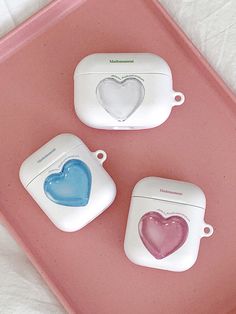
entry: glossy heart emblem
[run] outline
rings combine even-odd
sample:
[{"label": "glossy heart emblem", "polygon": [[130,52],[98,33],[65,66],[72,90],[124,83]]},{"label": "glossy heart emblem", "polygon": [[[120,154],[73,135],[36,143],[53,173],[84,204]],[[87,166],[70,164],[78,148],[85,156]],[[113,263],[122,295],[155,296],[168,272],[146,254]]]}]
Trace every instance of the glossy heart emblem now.
[{"label": "glossy heart emblem", "polygon": [[160,213],[154,212],[148,212],[141,218],[138,226],[139,230],[139,234],[143,243],[149,252],[157,259],[162,259],[173,253],[177,250],[183,245],[186,240],[188,233],[188,225],[186,221],[182,217],[178,216],[172,216],[168,218],[164,218]]},{"label": "glossy heart emblem", "polygon": [[142,82],[135,78],[127,78],[121,81],[119,81],[113,78],[106,78],[99,83],[96,90],[98,99],[101,105],[112,117],[121,122],[124,121],[134,113],[138,108],[141,104],[144,98],[145,90]]},{"label": "glossy heart emblem", "polygon": [[44,183],[44,191],[47,197],[52,201],[58,204],[66,206],[86,206],[89,200],[91,187],[92,178],[90,170],[86,164],[82,160],[72,159],[65,163],[61,171],[62,172],[52,174],[47,177]]}]

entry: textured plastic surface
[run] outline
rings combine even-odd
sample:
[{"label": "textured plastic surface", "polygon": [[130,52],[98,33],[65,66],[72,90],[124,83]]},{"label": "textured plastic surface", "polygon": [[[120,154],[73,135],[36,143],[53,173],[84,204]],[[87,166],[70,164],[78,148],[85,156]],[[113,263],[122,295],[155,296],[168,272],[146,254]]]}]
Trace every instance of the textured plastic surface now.
[{"label": "textured plastic surface", "polygon": [[[1,159],[0,206],[5,222],[22,245],[35,265],[68,310],[75,313],[131,314],[155,313],[227,313],[236,309],[235,294],[236,259],[235,246],[235,161],[236,157],[235,132],[235,98],[205,62],[160,6],[148,0],[120,1],[88,0],[81,7],[20,51],[0,67],[1,101],[0,111],[1,121],[0,141],[2,149]],[[80,123],[74,112],[73,103],[73,73],[78,61],[88,54],[105,51],[153,52],[165,58],[172,68],[177,91],[180,87],[186,96],[186,103],[180,108],[174,109],[170,119],[161,127],[151,130],[132,132],[112,132],[93,130]],[[129,262],[123,253],[123,242],[131,192],[135,183],[140,179],[150,175],[155,175],[193,182],[202,187],[207,197],[206,221],[210,221],[216,230],[210,241],[203,241],[197,264],[186,273],[176,274],[138,267]],[[19,165],[26,157],[50,138],[61,132],[73,132],[86,142],[91,150],[103,147],[111,157],[107,163],[107,170],[117,182],[118,195],[115,203],[103,214],[81,231],[73,234],[66,234],[56,229],[24,190],[18,178]]]}]

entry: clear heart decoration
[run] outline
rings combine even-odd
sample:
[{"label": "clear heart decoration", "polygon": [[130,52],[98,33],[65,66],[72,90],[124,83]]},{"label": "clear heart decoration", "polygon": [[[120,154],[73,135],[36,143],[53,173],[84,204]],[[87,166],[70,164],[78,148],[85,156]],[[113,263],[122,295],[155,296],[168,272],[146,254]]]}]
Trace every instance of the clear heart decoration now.
[{"label": "clear heart decoration", "polygon": [[119,81],[113,78],[106,78],[101,81],[98,85],[96,91],[98,100],[101,105],[112,117],[121,122],[127,120],[139,107],[142,103],[144,98],[145,93],[145,89],[141,81],[135,78],[128,78]]}]

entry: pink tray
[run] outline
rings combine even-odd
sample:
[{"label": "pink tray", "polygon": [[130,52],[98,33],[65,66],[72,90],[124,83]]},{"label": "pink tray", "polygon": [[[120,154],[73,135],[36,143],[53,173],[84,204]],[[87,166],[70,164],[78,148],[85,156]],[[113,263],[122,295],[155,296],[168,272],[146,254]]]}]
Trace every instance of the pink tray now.
[{"label": "pink tray", "polygon": [[[236,158],[235,123],[235,98],[158,3],[150,0],[117,1],[101,0],[88,0],[73,12],[0,65],[0,84],[1,88],[0,109],[1,122],[0,127],[1,159],[0,204],[3,219],[32,261],[68,311],[74,313],[122,314],[223,313],[236,312],[236,263],[235,240],[236,236],[235,219],[235,162]],[[77,63],[86,55],[97,52],[139,52],[154,52],[167,60],[173,71],[175,89],[183,91],[186,96],[186,103],[180,108],[174,109],[169,120],[160,127],[150,130],[129,132],[94,130],[83,125],[76,117],[73,106],[73,72]],[[202,240],[199,258],[193,269],[183,273],[174,273],[150,269],[134,265],[124,256],[123,243],[131,191],[135,183],[141,178],[150,175],[171,178],[193,182],[203,188],[207,197],[206,221],[214,225],[215,231],[213,238]],[[117,182],[118,194],[115,203],[103,214],[81,231],[72,234],[64,233],[56,229],[22,187],[17,176],[21,162],[31,153],[54,136],[63,132],[72,132],[81,137],[92,151],[101,148],[109,154],[105,167]],[[79,5],[82,1],[74,1],[74,6]],[[58,12],[54,11],[53,17],[58,16]],[[58,5],[67,1],[56,1]]]},{"label": "pink tray", "polygon": [[20,48],[35,38],[44,31],[50,26],[59,21],[82,4],[85,0],[54,0],[41,10],[28,19],[23,23],[0,39],[0,62],[2,62],[8,58]]}]

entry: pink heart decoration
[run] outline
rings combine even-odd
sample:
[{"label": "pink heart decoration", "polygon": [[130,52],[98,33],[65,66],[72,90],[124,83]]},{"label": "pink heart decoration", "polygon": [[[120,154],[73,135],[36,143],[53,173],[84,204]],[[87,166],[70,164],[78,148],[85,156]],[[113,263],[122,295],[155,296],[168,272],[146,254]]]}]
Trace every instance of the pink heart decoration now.
[{"label": "pink heart decoration", "polygon": [[182,217],[178,216],[171,216],[168,218],[163,217],[160,213],[152,211],[145,214],[140,220],[138,228],[139,228],[139,234],[143,243],[150,253],[157,259],[162,259],[174,252],[182,246],[186,240],[188,233],[188,225],[186,221]]}]

